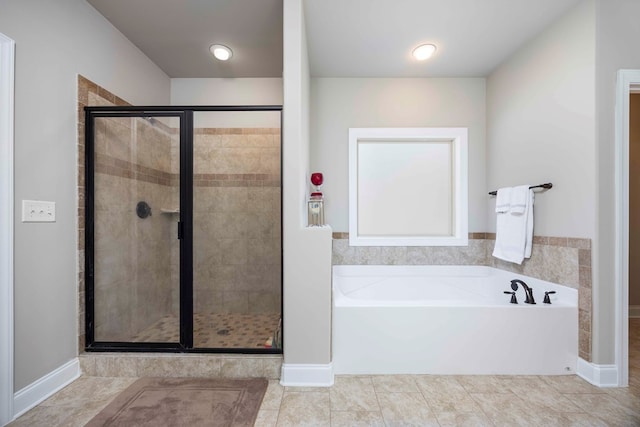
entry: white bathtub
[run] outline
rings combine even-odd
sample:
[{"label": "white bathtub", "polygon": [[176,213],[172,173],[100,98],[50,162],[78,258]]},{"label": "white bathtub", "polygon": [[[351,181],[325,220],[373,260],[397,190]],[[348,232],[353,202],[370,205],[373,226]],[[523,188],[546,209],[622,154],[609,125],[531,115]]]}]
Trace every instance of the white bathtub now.
[{"label": "white bathtub", "polygon": [[[575,373],[578,355],[578,290],[525,276],[483,266],[333,266],[333,366],[335,374],[469,374],[554,375]],[[536,305],[524,304],[525,294],[520,287],[517,292],[518,306],[510,303],[510,295],[504,294],[513,279],[523,280],[532,288]],[[551,305],[543,303],[544,292],[553,290]]]}]

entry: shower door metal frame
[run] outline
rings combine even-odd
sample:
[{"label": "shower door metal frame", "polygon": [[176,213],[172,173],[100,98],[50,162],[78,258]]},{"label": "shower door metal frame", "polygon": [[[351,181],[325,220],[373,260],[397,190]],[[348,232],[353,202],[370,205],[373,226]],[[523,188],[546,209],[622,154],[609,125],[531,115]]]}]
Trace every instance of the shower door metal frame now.
[{"label": "shower door metal frame", "polygon": [[[202,112],[280,111],[280,186],[281,190],[280,205],[282,213],[282,105],[266,105],[264,106],[138,106],[134,107],[106,106],[84,107],[85,113],[85,338],[85,352],[123,352],[224,353],[259,354],[282,354],[284,345],[283,321],[281,323],[282,348],[193,348],[193,341],[193,154],[193,112]],[[177,229],[177,236],[180,241],[180,293],[180,343],[96,341],[94,327],[95,310],[94,273],[94,175],[95,171],[94,148],[94,120],[101,117],[177,117],[180,121],[180,218]],[[283,319],[283,300],[282,296],[283,280],[281,275],[280,315]],[[282,240],[281,233],[281,245],[280,264],[283,272]],[[280,229],[284,225],[280,214]]]}]

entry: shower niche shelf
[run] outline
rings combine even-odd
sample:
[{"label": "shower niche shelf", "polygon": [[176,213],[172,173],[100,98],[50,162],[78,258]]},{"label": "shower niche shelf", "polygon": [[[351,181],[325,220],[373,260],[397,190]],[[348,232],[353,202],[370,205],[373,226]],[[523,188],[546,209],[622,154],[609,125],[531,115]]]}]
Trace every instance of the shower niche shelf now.
[{"label": "shower niche shelf", "polygon": [[180,213],[180,209],[178,208],[160,208],[160,212],[163,214],[178,214]]}]

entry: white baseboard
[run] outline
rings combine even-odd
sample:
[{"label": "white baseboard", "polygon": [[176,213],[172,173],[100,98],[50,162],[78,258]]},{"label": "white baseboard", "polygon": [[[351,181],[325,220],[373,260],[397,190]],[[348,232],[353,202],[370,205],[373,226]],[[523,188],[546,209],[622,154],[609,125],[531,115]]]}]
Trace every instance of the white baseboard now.
[{"label": "white baseboard", "polygon": [[584,379],[594,385],[600,387],[618,387],[618,370],[616,365],[600,365],[588,362],[581,358],[578,359],[576,374]]},{"label": "white baseboard", "polygon": [[18,417],[70,383],[77,379],[80,375],[79,361],[77,357],[70,361],[15,393],[14,398],[14,419]]},{"label": "white baseboard", "polygon": [[640,305],[630,305],[628,311],[628,317],[631,318],[640,318]]},{"label": "white baseboard", "polygon": [[329,387],[333,385],[334,381],[334,377],[332,363],[326,364],[287,364],[283,363],[282,366],[280,384],[284,386],[299,387]]}]

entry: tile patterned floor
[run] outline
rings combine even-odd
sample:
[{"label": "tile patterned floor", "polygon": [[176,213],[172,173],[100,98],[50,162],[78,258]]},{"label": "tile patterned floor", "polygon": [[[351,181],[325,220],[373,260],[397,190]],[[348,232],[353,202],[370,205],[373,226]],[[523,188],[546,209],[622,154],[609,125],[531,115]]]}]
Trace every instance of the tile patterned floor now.
[{"label": "tile patterned floor", "polygon": [[[268,338],[272,337],[280,319],[280,313],[257,314],[220,313],[202,314],[195,313],[194,318],[194,346],[200,348],[263,348]],[[179,320],[177,316],[167,315],[132,338],[134,342],[179,342]]]},{"label": "tile patterned floor", "polygon": [[[282,387],[276,379],[270,382],[255,425],[260,427],[311,426],[522,426],[640,426],[640,319],[632,319],[630,323],[630,386],[626,388],[601,389],[593,386],[576,376],[444,376],[419,375],[371,376],[338,376],[331,388],[300,388]],[[67,427],[82,426],[110,402],[120,392],[133,382],[136,378],[105,378],[84,376],[8,425],[36,427]]]}]

